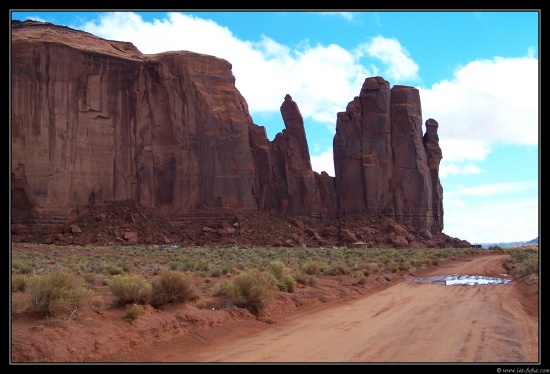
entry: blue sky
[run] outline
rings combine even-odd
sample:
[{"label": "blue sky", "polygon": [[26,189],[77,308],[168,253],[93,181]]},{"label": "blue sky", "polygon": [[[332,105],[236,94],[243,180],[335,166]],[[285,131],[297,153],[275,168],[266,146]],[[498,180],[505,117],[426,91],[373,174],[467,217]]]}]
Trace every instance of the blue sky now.
[{"label": "blue sky", "polygon": [[392,85],[409,85],[419,89],[424,123],[429,118],[436,119],[443,156],[440,166],[440,177],[443,188],[444,233],[474,243],[526,241],[539,236],[540,222],[540,148],[539,70],[540,16],[539,11],[444,11],[278,12],[271,11],[249,12],[228,11],[188,12],[82,12],[14,11],[11,19],[34,19],[82,30],[106,39],[132,42],[142,53],[149,54],[173,50],[187,50],[224,58],[231,63],[237,87],[247,101],[254,122],[266,128],[270,141],[285,127],[279,110],[286,94],[290,94],[299,107],[303,117],[314,171],[334,174],[332,146],[337,116],[358,93],[367,77],[382,76]]}]

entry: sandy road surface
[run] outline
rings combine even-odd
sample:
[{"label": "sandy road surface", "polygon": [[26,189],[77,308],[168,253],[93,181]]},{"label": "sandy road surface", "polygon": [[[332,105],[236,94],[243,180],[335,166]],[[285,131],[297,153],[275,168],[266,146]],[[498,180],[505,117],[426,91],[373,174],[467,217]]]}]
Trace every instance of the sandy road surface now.
[{"label": "sandy road surface", "polygon": [[[513,281],[508,284],[490,284],[470,286],[414,283],[412,278],[367,297],[320,311],[300,314],[281,321],[264,330],[227,337],[214,341],[206,348],[180,350],[176,344],[169,351],[151,352],[150,360],[156,362],[355,362],[424,362],[428,363],[467,362],[502,363],[535,363],[539,361],[538,346],[538,318],[528,314],[517,300],[517,292]],[[501,264],[507,255],[475,258],[440,266],[429,276],[456,274],[498,277],[505,271]]]}]

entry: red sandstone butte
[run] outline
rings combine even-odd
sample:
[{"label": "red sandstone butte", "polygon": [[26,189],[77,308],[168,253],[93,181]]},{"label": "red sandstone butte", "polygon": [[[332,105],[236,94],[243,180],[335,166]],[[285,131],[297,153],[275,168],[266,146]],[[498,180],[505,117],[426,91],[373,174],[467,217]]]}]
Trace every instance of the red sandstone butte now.
[{"label": "red sandstone butte", "polygon": [[438,143],[437,122],[431,118],[426,121],[426,134],[422,134],[421,104],[418,89],[406,86],[391,86],[383,77],[366,77],[360,92],[337,117],[333,143],[335,176],[313,172],[302,114],[290,95],[286,95],[280,109],[285,129],[269,141],[264,127],[254,124],[245,99],[236,88],[231,63],[221,58],[185,51],[174,51],[151,55],[142,53],[130,43],[106,40],[85,32],[38,21],[12,21],[11,47],[12,119],[11,128],[12,230],[22,231],[64,223],[70,215],[96,203],[129,199],[161,210],[174,221],[210,217],[229,217],[242,210],[265,211],[288,216],[308,216],[320,219],[340,219],[362,215],[391,218],[398,224],[439,234],[443,228],[443,196],[438,171],[442,154]]}]

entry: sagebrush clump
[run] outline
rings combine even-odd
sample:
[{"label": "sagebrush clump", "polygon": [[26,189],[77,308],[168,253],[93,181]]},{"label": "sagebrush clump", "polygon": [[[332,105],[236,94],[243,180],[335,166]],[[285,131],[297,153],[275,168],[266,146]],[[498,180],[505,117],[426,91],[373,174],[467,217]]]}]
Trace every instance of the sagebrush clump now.
[{"label": "sagebrush clump", "polygon": [[117,274],[105,280],[111,293],[116,296],[120,304],[126,305],[127,304],[137,304],[146,302],[152,293],[152,285],[145,277],[134,274]]},{"label": "sagebrush clump", "polygon": [[158,306],[167,303],[176,301],[183,302],[194,300],[197,296],[197,291],[193,283],[191,278],[187,276],[183,273],[175,270],[164,270],[159,273],[159,277],[152,282],[152,292],[149,301],[152,306]]},{"label": "sagebrush clump", "polygon": [[231,280],[222,281],[219,285],[219,294],[225,295],[229,297],[231,301],[235,306],[245,308],[253,314],[258,315],[264,307],[265,303],[271,300],[274,294],[276,287],[273,276],[266,272],[262,272],[256,268],[241,272]]},{"label": "sagebrush clump", "polygon": [[66,311],[70,311],[82,304],[85,299],[90,295],[91,291],[83,286],[77,284],[72,274],[65,270],[53,270],[42,274],[36,274],[29,277],[26,283],[31,297],[31,310],[42,313],[52,315],[57,312]]}]

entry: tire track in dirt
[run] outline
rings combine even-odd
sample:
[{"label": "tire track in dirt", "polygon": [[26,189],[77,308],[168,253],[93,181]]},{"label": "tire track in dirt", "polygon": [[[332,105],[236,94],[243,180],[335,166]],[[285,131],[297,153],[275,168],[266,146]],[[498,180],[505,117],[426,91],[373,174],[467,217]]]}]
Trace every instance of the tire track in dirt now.
[{"label": "tire track in dirt", "polygon": [[[169,357],[176,362],[429,362],[433,363],[458,362],[537,362],[538,342],[538,320],[525,311],[516,299],[518,295],[513,283],[470,286],[462,285],[421,284],[406,282],[402,282],[371,295],[340,306],[307,314],[287,320],[282,320],[275,326],[236,340],[226,339],[220,342],[213,341],[208,350],[202,347],[200,351],[177,352],[177,346],[174,351],[154,356],[155,362],[165,362],[162,357]],[[456,274],[494,276],[501,274],[503,260],[508,256],[502,255],[457,262],[451,267],[439,268],[429,275],[446,274]]]}]

